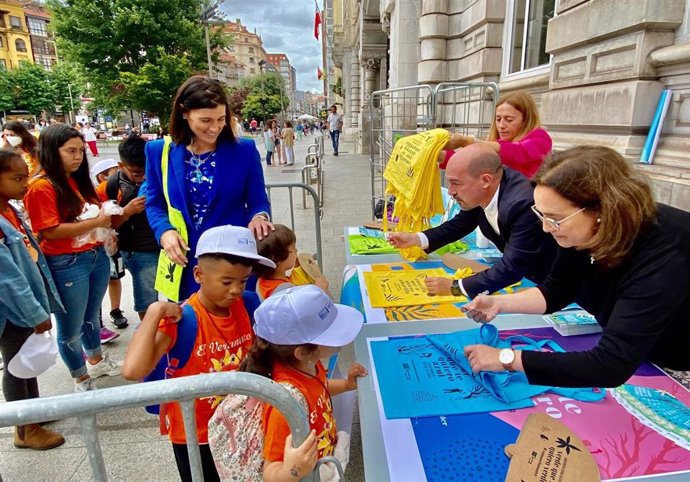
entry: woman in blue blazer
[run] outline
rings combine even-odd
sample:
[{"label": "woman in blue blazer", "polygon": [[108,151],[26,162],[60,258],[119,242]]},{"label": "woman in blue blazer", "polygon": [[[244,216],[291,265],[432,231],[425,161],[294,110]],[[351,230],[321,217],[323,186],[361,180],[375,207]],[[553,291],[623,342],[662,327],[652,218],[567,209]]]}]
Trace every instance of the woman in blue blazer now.
[{"label": "woman in blue blazer", "polygon": [[148,142],[146,149],[146,213],[157,240],[172,262],[184,266],[179,299],[185,299],[199,288],[193,277],[194,254],[200,234],[211,227],[229,224],[248,227],[260,240],[273,227],[269,220],[270,207],[266,191],[259,153],[253,141],[236,138],[229,124],[231,118],[225,89],[219,81],[202,76],[193,76],[179,88],[174,101],[170,124],[172,142],[169,149],[168,166],[168,193],[171,206],[182,213],[188,233],[188,244],[184,241],[171,222],[163,189],[161,163],[164,139]]}]

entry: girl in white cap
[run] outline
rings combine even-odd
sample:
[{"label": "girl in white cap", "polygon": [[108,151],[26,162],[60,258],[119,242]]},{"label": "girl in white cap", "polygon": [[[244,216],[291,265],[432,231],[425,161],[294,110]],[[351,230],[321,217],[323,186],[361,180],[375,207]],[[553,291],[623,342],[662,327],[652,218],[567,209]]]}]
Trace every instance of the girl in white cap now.
[{"label": "girl in white cap", "polygon": [[293,449],[289,427],[283,416],[270,405],[265,405],[263,417],[264,439],[264,481],[272,481],[298,479],[312,471],[318,458],[333,455],[338,441],[331,396],[356,389],[356,378],[367,375],[367,370],[356,362],[350,368],[346,379],[335,380],[326,378],[326,371],[320,360],[330,358],[343,346],[351,343],[360,331],[363,321],[361,313],[351,307],[335,304],[323,290],[313,284],[285,289],[275,294],[262,303],[255,313],[255,340],[249,353],[240,366],[240,370],[263,375],[279,383],[286,383],[298,389],[306,400],[311,433],[300,447]]}]

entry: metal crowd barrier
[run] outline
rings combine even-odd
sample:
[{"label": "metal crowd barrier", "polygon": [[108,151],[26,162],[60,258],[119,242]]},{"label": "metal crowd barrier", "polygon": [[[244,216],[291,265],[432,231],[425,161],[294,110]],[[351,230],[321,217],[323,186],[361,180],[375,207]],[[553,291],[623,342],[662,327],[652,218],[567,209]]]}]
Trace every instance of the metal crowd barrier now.
[{"label": "metal crowd barrier", "polygon": [[[232,393],[254,397],[277,408],[285,417],[292,433],[294,447],[299,446],[309,434],[309,426],[305,412],[287,390],[269,379],[258,375],[239,372],[228,372],[191,376],[159,381],[119,386],[80,393],[11,402],[0,404],[0,428],[68,418],[77,418],[80,424],[94,480],[98,482],[108,481],[98,434],[96,419],[97,414],[109,411],[137,408],[159,403],[178,401],[182,410],[193,482],[204,481],[197,437],[194,404],[196,398]],[[333,462],[342,478],[342,467],[333,457],[327,457],[318,462]],[[312,482],[318,482],[317,469],[300,480]]]},{"label": "metal crowd barrier", "polygon": [[[324,173],[323,168],[325,156],[324,143],[324,134],[315,135],[314,143],[308,147],[305,159],[305,165],[302,169],[302,182],[307,185],[316,184],[316,188],[319,198],[319,206],[323,207],[324,181]],[[303,193],[302,200],[303,206],[306,210],[306,193]]]},{"label": "metal crowd barrier", "polygon": [[428,84],[376,91],[372,94],[369,103],[370,137],[371,197],[372,219],[375,219],[375,209],[377,202],[385,197],[386,183],[383,173],[396,141],[401,137],[435,128],[445,128],[452,132],[483,138],[487,136],[494,117],[496,104],[499,96],[499,85],[494,82],[472,82],[466,83],[444,82],[433,87]]},{"label": "metal crowd barrier", "polygon": [[[304,206],[306,210],[306,202],[304,201],[307,195],[310,195],[313,201],[313,208],[314,228],[316,248],[316,259],[321,270],[323,270],[322,237],[321,234],[321,218],[322,212],[320,198],[316,191],[306,183],[266,183],[266,190],[272,207],[274,204],[272,194],[274,190],[281,189],[287,189],[290,211],[289,210],[290,222],[290,228],[295,232],[295,211],[293,189],[301,189]],[[274,212],[273,221],[279,222],[278,210],[274,208]]]}]

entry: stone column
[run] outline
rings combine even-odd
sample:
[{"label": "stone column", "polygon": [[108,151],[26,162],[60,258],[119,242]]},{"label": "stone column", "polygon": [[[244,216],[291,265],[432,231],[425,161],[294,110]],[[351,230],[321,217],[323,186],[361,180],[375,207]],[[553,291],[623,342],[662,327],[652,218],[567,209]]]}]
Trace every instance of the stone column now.
[{"label": "stone column", "polygon": [[390,38],[390,62],[389,87],[393,88],[417,85],[417,70],[419,62],[419,19],[421,15],[421,8],[419,0],[396,0],[392,12],[384,14],[384,32],[388,21],[389,28],[387,32]]},{"label": "stone column", "polygon": [[368,106],[371,95],[376,89],[377,73],[379,71],[381,59],[379,58],[367,58],[362,60],[361,65],[364,70],[364,88],[363,107]]},{"label": "stone column", "polygon": [[359,125],[359,118],[361,102],[360,93],[360,76],[361,74],[360,63],[356,52],[352,52],[350,68],[350,91],[351,89],[350,98],[350,121],[352,128],[356,130]]}]

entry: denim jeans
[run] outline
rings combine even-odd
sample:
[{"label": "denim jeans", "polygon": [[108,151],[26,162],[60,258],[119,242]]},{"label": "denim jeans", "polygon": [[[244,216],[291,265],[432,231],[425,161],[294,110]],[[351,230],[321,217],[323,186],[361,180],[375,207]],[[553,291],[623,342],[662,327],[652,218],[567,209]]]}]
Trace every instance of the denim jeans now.
[{"label": "denim jeans", "polygon": [[340,130],[333,130],[335,131],[330,131],[330,136],[331,136],[334,153],[338,153],[339,140]]},{"label": "denim jeans", "polygon": [[266,163],[267,165],[271,165],[271,160],[273,155],[273,151],[267,151],[266,156]]},{"label": "denim jeans", "polygon": [[102,246],[89,251],[64,255],[46,256],[48,265],[65,309],[64,313],[56,313],[58,349],[62,359],[70,371],[73,378],[80,378],[88,372],[82,354],[82,349],[89,356],[99,356],[102,352],[100,342],[99,312],[109,281],[109,260]]},{"label": "denim jeans", "polygon": [[134,305],[134,310],[139,313],[145,312],[149,306],[158,300],[158,293],[154,288],[156,277],[159,252],[143,251],[131,252],[133,251],[123,251],[121,252],[125,267],[131,274],[133,283]]}]

